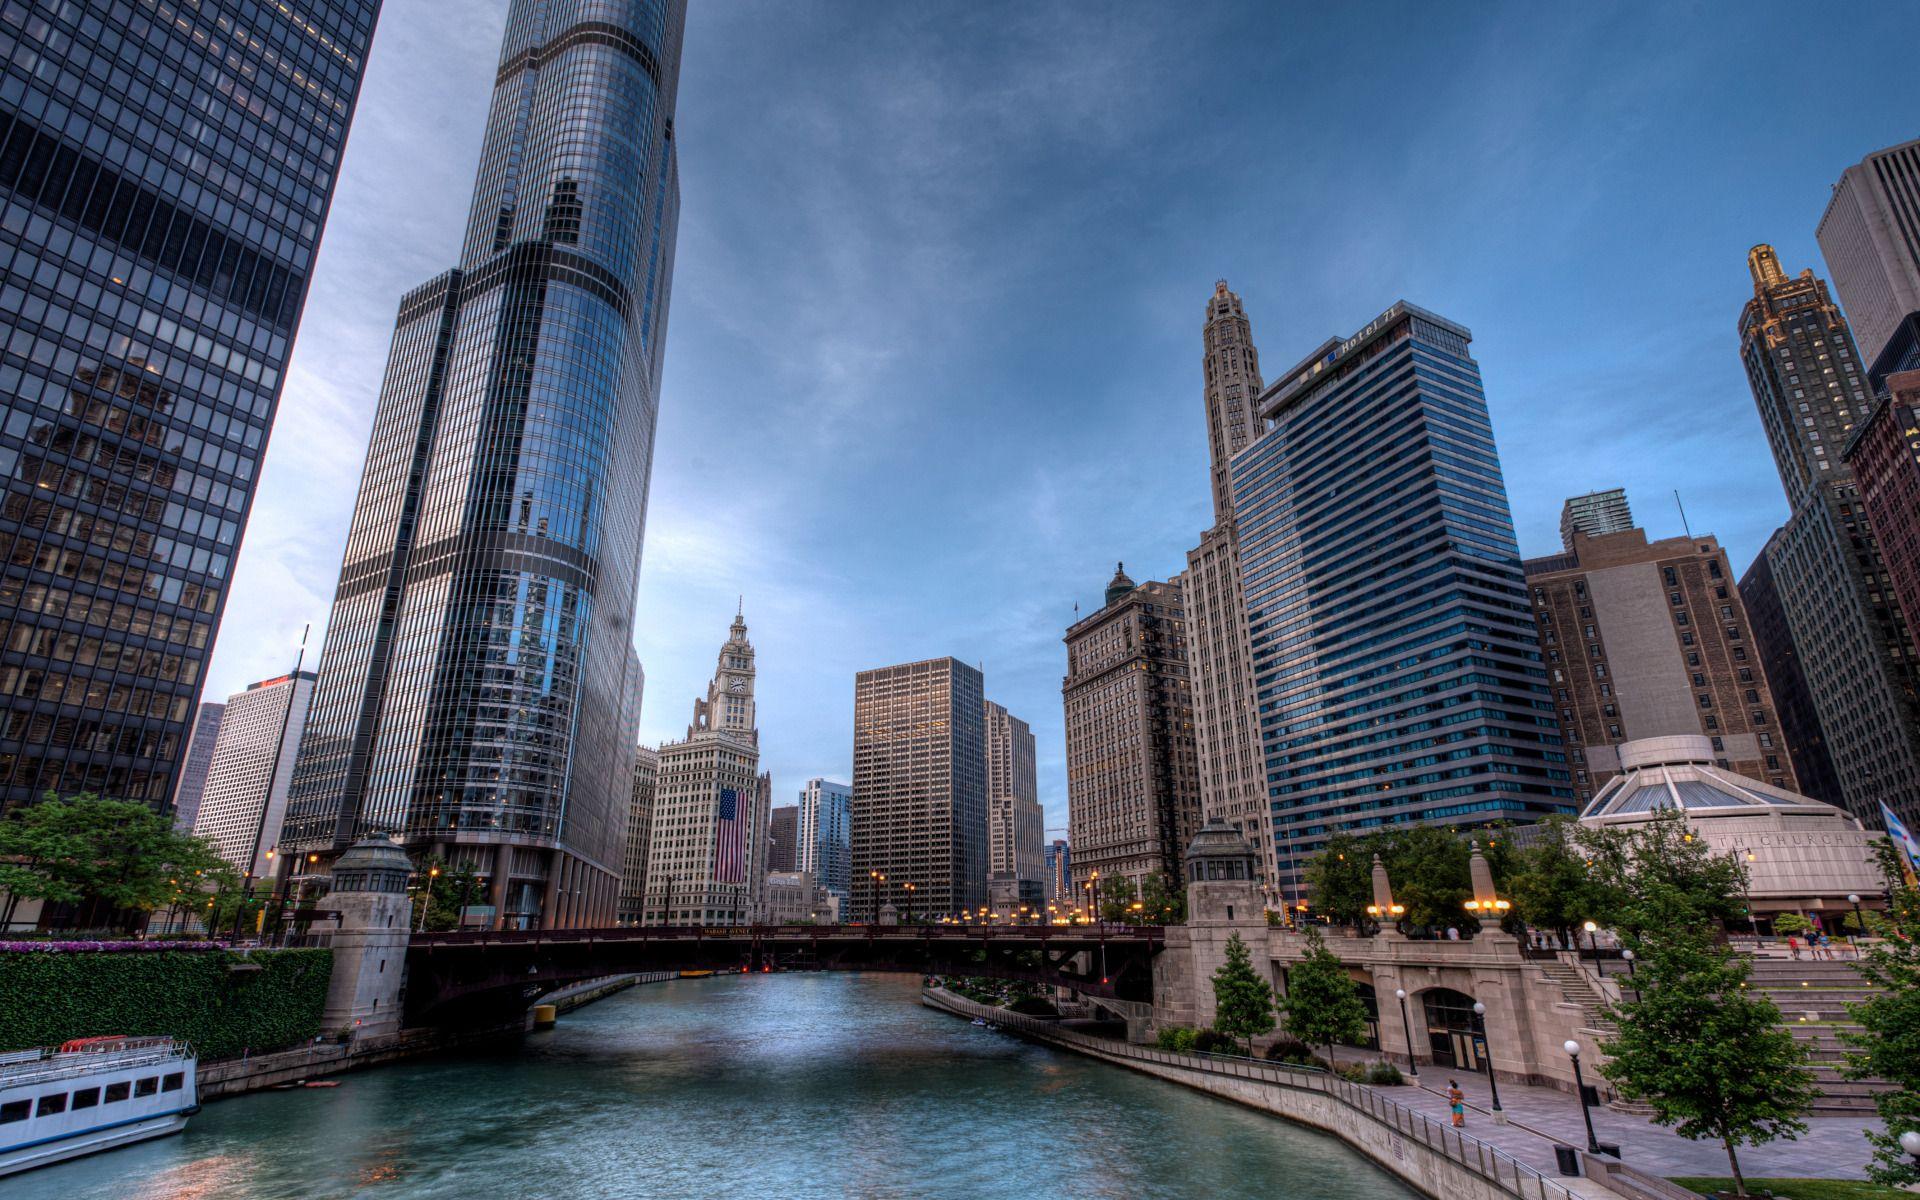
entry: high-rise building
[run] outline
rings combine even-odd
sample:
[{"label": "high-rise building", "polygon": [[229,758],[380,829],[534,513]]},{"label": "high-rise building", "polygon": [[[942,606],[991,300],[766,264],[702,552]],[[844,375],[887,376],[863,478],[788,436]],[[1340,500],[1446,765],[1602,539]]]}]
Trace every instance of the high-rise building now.
[{"label": "high-rise building", "polygon": [[221,703],[205,702],[199,705],[183,760],[178,784],[175,789],[172,806],[176,829],[192,831],[202,798],[225,705]]},{"label": "high-rise building", "polygon": [[645,891],[643,924],[748,923],[757,916],[765,879],[766,817],[763,813],[755,700],[755,655],[743,616],[736,613],[705,698],[696,700],[686,739],[660,747]]},{"label": "high-rise building", "polygon": [[1096,870],[1101,877],[1127,876],[1137,888],[1155,874],[1176,881],[1184,878],[1184,849],[1201,824],[1185,622],[1179,581],[1150,581],[1136,586],[1121,568],[1106,587],[1102,608],[1071,626],[1065,636],[1068,665],[1062,688],[1068,775],[1068,816],[1073,887],[1083,887]]},{"label": "high-rise building", "polygon": [[1047,874],[1047,887],[1046,900],[1050,903],[1056,903],[1065,898],[1070,898],[1072,894],[1071,856],[1069,844],[1065,839],[1055,839],[1047,845],[1045,853],[1045,866]]},{"label": "high-rise building", "polygon": [[1468,828],[1500,820],[1528,821],[1572,809],[1574,797],[1523,576],[1488,411],[1467,328],[1401,301],[1348,338],[1328,339],[1261,394],[1259,412],[1271,430],[1233,460],[1233,478],[1263,751],[1283,894],[1291,900],[1304,864],[1335,833],[1422,823]]},{"label": "high-rise building", "polygon": [[1624,488],[1614,488],[1569,498],[1564,504],[1560,521],[1560,531],[1563,548],[1571,552],[1574,547],[1573,537],[1577,533],[1594,538],[1635,528]]},{"label": "high-rise building", "polygon": [[0,812],[54,793],[91,792],[165,808],[174,791],[334,188],[380,0],[224,0],[221,4],[81,3],[11,8],[5,19],[0,85],[0,543],[8,570],[0,581]]},{"label": "high-rise building", "polygon": [[1196,745],[1201,813],[1228,821],[1263,849],[1262,874],[1272,874],[1273,853],[1252,691],[1251,657],[1231,489],[1230,460],[1260,435],[1262,424],[1253,406],[1263,387],[1257,352],[1240,298],[1221,280],[1208,301],[1203,326],[1203,398],[1208,430],[1214,522],[1187,556],[1187,569],[1181,582],[1187,643],[1193,736]]},{"label": "high-rise building", "polygon": [[[1887,394],[1875,401],[1843,451],[1843,458],[1856,477],[1860,497],[1876,535],[1886,573],[1903,613],[1920,615],[1920,370],[1893,374],[1885,381]],[[1909,636],[1917,632],[1909,622]]]},{"label": "high-rise building", "polygon": [[1740,579],[1739,592],[1750,619],[1753,637],[1775,701],[1782,737],[1797,776],[1801,792],[1840,807],[1843,797],[1818,719],[1769,564],[1769,552],[1786,531],[1777,530]]},{"label": "high-rise building", "polygon": [[772,806],[768,826],[768,840],[767,859],[769,872],[793,872],[799,870],[798,830],[800,809],[798,805]]},{"label": "high-rise building", "polygon": [[904,911],[909,883],[917,916],[959,915],[986,903],[987,834],[983,676],[952,656],[857,672],[855,686],[851,844],[852,909],[856,919],[872,921],[887,902]]},{"label": "high-rise building", "polygon": [[319,671],[321,678],[289,812],[289,837],[324,860],[375,830],[487,876],[497,920],[511,927],[605,925],[613,919],[620,880],[638,683],[631,641],[677,220],[678,191],[673,119],[685,0],[513,0],[459,266],[403,297]]},{"label": "high-rise building", "polygon": [[238,870],[257,879],[267,876],[273,864],[268,856],[279,847],[294,758],[305,723],[315,678],[312,671],[297,672],[256,683],[229,697],[223,714],[193,832],[210,840],[219,854]]},{"label": "high-rise building", "polygon": [[[1738,326],[1742,360],[1789,501],[1790,519],[1766,544],[1767,577],[1838,783],[1841,803],[1870,825],[1877,824],[1880,799],[1915,817],[1914,797],[1920,796],[1920,683],[1914,648],[1856,481],[1841,453],[1869,406],[1868,386],[1845,317],[1811,269],[1788,278],[1771,246],[1758,245],[1747,256],[1755,292],[1743,309]],[[1803,779],[1803,787],[1817,796],[1817,781]],[[1783,652],[1769,644],[1769,661]]]},{"label": "high-rise building", "polygon": [[1897,325],[1909,314],[1920,310],[1920,143],[1919,139],[1875,152],[1843,172],[1818,227],[1817,237],[1864,363],[1872,364],[1890,340]]},{"label": "high-rise building", "polygon": [[988,818],[988,904],[998,910],[1025,903],[1036,906],[1044,902],[1044,815],[1037,797],[1036,743],[1029,726],[1002,706],[987,700],[984,705]]},{"label": "high-rise building", "polygon": [[840,913],[851,912],[851,826],[852,788],[848,785],[816,778],[809,781],[800,793],[797,846],[798,850],[797,869],[809,873],[819,886],[838,899]]},{"label": "high-rise building", "polygon": [[1639,527],[1589,538],[1575,526],[1567,553],[1527,560],[1524,569],[1572,773],[1574,794],[1582,806],[1621,769],[1618,748],[1623,742],[1674,735],[1706,736],[1720,766],[1791,791],[1797,785],[1763,664],[1726,553],[1710,534],[1649,541]]},{"label": "high-rise building", "polygon": [[622,925],[643,924],[645,912],[645,890],[659,762],[658,752],[652,747],[637,746],[634,754],[633,777],[623,861],[621,892],[616,914],[616,923]]}]

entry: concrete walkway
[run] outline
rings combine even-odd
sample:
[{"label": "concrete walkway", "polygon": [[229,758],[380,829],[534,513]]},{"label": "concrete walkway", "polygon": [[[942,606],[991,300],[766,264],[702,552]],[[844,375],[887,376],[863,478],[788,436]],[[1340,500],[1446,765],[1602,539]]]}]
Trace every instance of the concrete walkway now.
[{"label": "concrete walkway", "polygon": [[[1406,1087],[1380,1089],[1382,1094],[1443,1122],[1450,1120],[1445,1094],[1449,1078],[1457,1080],[1467,1102],[1466,1131],[1543,1170],[1551,1168],[1555,1142],[1583,1148],[1588,1144],[1579,1105],[1571,1094],[1550,1088],[1501,1082],[1500,1096],[1509,1124],[1498,1126],[1491,1117],[1491,1090],[1485,1075],[1428,1066]],[[1798,1139],[1739,1149],[1742,1172],[1751,1177],[1864,1178],[1870,1150],[1862,1131],[1879,1127],[1878,1121],[1866,1116],[1809,1118],[1809,1131]],[[1689,1141],[1644,1116],[1598,1107],[1590,1110],[1599,1142],[1620,1144],[1623,1162],[1658,1176],[1723,1176],[1729,1173],[1724,1149],[1717,1142]],[[1375,1061],[1379,1056],[1340,1048],[1340,1061]]]}]

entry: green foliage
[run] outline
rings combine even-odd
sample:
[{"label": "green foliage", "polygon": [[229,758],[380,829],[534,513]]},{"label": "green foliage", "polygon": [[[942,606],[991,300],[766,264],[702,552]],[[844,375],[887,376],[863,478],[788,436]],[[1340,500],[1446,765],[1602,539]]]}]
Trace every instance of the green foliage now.
[{"label": "green foliage", "polygon": [[458,927],[461,909],[484,902],[485,886],[478,875],[467,867],[451,867],[438,855],[414,864],[418,883],[411,897],[410,918],[415,928],[420,928],[421,908],[426,905],[425,929],[429,931],[448,931]]},{"label": "green foliage", "polygon": [[1813,923],[1799,914],[1782,912],[1772,917],[1772,926],[1775,933],[1780,936],[1804,937],[1812,931]]},{"label": "green foliage", "polygon": [[1306,868],[1306,880],[1315,909],[1336,923],[1359,926],[1373,923],[1365,911],[1372,902],[1372,856],[1378,853],[1389,874],[1395,902],[1405,907],[1404,920],[1412,925],[1437,927],[1456,926],[1466,933],[1478,929],[1478,922],[1464,909],[1464,902],[1472,896],[1469,845],[1454,833],[1440,827],[1416,826],[1373,833],[1363,840],[1344,834],[1334,835]]},{"label": "green foliage", "polygon": [[[1746,1179],[1747,1184],[1773,1192],[1777,1196],[1794,1200],[1902,1200],[1902,1193],[1876,1184],[1854,1180],[1783,1178]],[[1675,1177],[1670,1181],[1702,1195],[1712,1196],[1731,1188],[1734,1181],[1725,1177]]]},{"label": "green foliage", "polygon": [[1033,995],[1024,995],[1016,997],[1005,1006],[1009,1011],[1019,1014],[1034,1016],[1059,1016],[1057,1007],[1050,1001],[1042,997]]},{"label": "green foliage", "polygon": [[1395,1064],[1382,1060],[1368,1066],[1366,1082],[1376,1086],[1399,1086],[1404,1084],[1405,1080],[1402,1073]]},{"label": "green foliage", "polygon": [[1227,1037],[1244,1040],[1251,1055],[1251,1038],[1268,1032],[1274,1028],[1274,1000],[1271,986],[1253,967],[1249,950],[1236,932],[1229,938],[1225,948],[1226,960],[1212,977],[1216,1008],[1214,1028]]},{"label": "green foliage", "polygon": [[1156,873],[1147,877],[1142,886],[1140,896],[1142,907],[1141,919],[1146,925],[1176,925],[1185,923],[1187,908],[1185,887],[1176,879],[1169,878],[1165,873]]},{"label": "green foliage", "polygon": [[41,802],[16,809],[0,821],[0,860],[7,862],[0,880],[10,893],[5,916],[10,920],[16,899],[39,899],[80,905],[80,928],[129,927],[129,915],[180,905],[199,907],[201,891],[234,875],[233,868],[217,856],[208,840],[176,832],[170,819],[143,804],[82,794],[63,799],[50,792]]},{"label": "green foliage", "polygon": [[1575,838],[1587,856],[1596,899],[1609,927],[1631,940],[1634,934],[1659,930],[1662,922],[1673,920],[1696,926],[1718,925],[1745,912],[1746,866],[1730,854],[1714,854],[1680,814],[1667,810],[1631,830],[1615,827],[1582,828]]},{"label": "green foliage", "polygon": [[1157,1035],[1156,1044],[1160,1050],[1178,1053],[1192,1053],[1196,1044],[1196,1031],[1190,1028],[1173,1026],[1160,1029]]},{"label": "green foliage", "polygon": [[1103,875],[1098,883],[1099,915],[1103,921],[1119,923],[1132,921],[1135,916],[1130,906],[1139,898],[1131,878],[1124,875],[1115,874],[1110,876]]},{"label": "green foliage", "polygon": [[[1575,841],[1573,819],[1556,815],[1542,821],[1542,838],[1536,845],[1513,855],[1514,867],[1504,886],[1517,914],[1532,926],[1555,931],[1570,945],[1585,920],[1607,920],[1602,896],[1587,867],[1585,856]],[[1502,878],[1501,871],[1495,870],[1496,880]]]},{"label": "green foliage", "polygon": [[1328,1046],[1328,1061],[1332,1061],[1332,1043],[1357,1041],[1366,1035],[1366,1011],[1356,986],[1337,957],[1326,948],[1319,931],[1309,926],[1303,933],[1308,946],[1304,957],[1288,971],[1288,992],[1283,1003],[1286,1030],[1307,1044]]},{"label": "green foliage", "polygon": [[1210,1028],[1196,1031],[1192,1052],[1206,1054],[1233,1053],[1239,1051],[1241,1047],[1232,1036],[1219,1029]]},{"label": "green foliage", "polygon": [[1349,833],[1337,833],[1329,838],[1323,850],[1308,863],[1305,874],[1306,887],[1318,911],[1334,922],[1356,927],[1366,920],[1366,909],[1372,903],[1371,880],[1371,854],[1380,841],[1377,836],[1364,843]]},{"label": "green foliage", "polygon": [[1897,1145],[1900,1133],[1920,1129],[1920,892],[1906,884],[1897,849],[1884,839],[1875,847],[1888,885],[1888,911],[1866,913],[1867,924],[1881,940],[1869,947],[1855,969],[1879,991],[1866,1001],[1847,1005],[1851,1016],[1861,1027],[1861,1033],[1841,1035],[1849,1045],[1847,1073],[1852,1078],[1877,1077],[1899,1084],[1899,1089],[1878,1094],[1874,1103],[1885,1128],[1865,1134],[1875,1150],[1868,1177],[1892,1187],[1920,1183],[1920,1166]]},{"label": "green foliage", "polygon": [[[189,1042],[205,1060],[288,1048],[316,1036],[333,963],[330,950],[255,951],[246,957],[232,952],[17,952],[0,954],[0,1052],[55,1045],[74,1037],[107,1035],[166,1035]],[[245,972],[229,969],[242,962],[261,968]]]},{"label": "green foliage", "polygon": [[1264,1056],[1267,1060],[1298,1065],[1312,1065],[1315,1061],[1315,1057],[1306,1043],[1289,1034],[1282,1034],[1269,1045]]},{"label": "green foliage", "polygon": [[1736,1149],[1806,1132],[1803,1115],[1816,1095],[1805,1051],[1781,1025],[1778,1007],[1742,988],[1751,967],[1700,920],[1699,882],[1684,870],[1669,878],[1650,875],[1643,868],[1626,876],[1632,888],[1626,899],[1634,924],[1625,935],[1638,957],[1637,999],[1623,1003],[1611,1014],[1620,1032],[1601,1047],[1611,1058],[1599,1068],[1629,1098],[1647,1101],[1657,1123],[1672,1126],[1681,1137],[1718,1140],[1725,1149],[1738,1193],[1744,1195]]}]

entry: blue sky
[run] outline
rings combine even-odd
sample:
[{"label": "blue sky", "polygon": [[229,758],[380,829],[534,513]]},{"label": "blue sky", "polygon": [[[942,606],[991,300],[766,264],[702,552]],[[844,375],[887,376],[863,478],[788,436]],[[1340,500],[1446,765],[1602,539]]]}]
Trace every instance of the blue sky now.
[{"label": "blue sky", "polygon": [[[1821,265],[1813,231],[1838,172],[1870,151],[1920,134],[1910,6],[1662,5],[795,4],[694,1],[678,103],[683,205],[636,639],[647,673],[642,739],[680,737],[741,593],[759,658],[763,755],[784,801],[811,775],[850,776],[852,679],[858,669],[948,653],[985,666],[988,694],[1034,725],[1048,826],[1065,826],[1060,639],[1077,603],[1092,607],[1118,558],[1136,579],[1167,577],[1210,519],[1200,392],[1201,306],[1221,276],[1243,296],[1270,381],[1327,337],[1350,332],[1402,297],[1473,329],[1524,554],[1553,551],[1564,496],[1620,484],[1653,536],[1677,534],[1676,487],[1695,530],[1717,532],[1742,570],[1786,509],[1735,351],[1749,245],[1770,240],[1791,272]],[[325,622],[398,296],[455,261],[506,7],[500,0],[388,0],[208,687],[210,699],[286,668],[303,621]]]}]

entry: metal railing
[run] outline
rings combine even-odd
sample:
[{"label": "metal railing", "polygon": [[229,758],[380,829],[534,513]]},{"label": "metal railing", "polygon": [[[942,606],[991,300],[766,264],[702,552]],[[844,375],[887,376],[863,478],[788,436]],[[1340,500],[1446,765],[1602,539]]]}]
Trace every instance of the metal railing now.
[{"label": "metal railing", "polygon": [[1097,1054],[1240,1078],[1329,1095],[1404,1137],[1424,1145],[1522,1200],[1577,1200],[1573,1191],[1504,1151],[1383,1096],[1376,1089],[1345,1080],[1322,1069],[1237,1056],[1172,1052],[1126,1044],[1063,1029],[1053,1022],[980,1005],[938,988],[929,992],[939,1004],[960,1015],[980,1017],[994,1024],[1020,1030],[1041,1039],[1080,1047]]},{"label": "metal railing", "polygon": [[185,1044],[162,1038],[144,1038],[123,1048],[100,1051],[63,1051],[50,1048],[11,1055],[0,1066],[0,1087],[9,1088],[89,1075],[106,1071],[178,1064],[194,1056],[192,1049]]},{"label": "metal railing", "polygon": [[561,930],[463,930],[414,934],[409,943],[414,946],[445,946],[483,944],[552,945],[582,943],[704,940],[723,941],[840,941],[866,940],[959,942],[1030,942],[1156,944],[1165,942],[1164,927],[1097,923],[1079,926],[908,924],[681,926],[654,926]]}]

